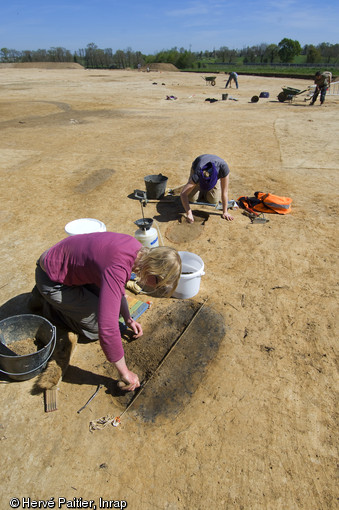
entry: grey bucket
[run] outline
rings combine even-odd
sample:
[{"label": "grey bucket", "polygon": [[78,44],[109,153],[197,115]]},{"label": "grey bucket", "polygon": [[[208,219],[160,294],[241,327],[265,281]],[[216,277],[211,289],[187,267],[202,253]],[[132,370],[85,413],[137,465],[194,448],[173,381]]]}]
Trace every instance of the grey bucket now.
[{"label": "grey bucket", "polygon": [[[39,374],[45,367],[54,350],[56,341],[56,328],[46,319],[40,316],[31,314],[21,314],[23,315],[12,316],[0,321],[0,371],[16,381],[22,381],[30,379]],[[42,349],[27,355],[17,355],[11,349],[11,344],[27,338],[36,338],[44,345]]]},{"label": "grey bucket", "polygon": [[146,187],[147,199],[159,199],[164,196],[167,184],[168,178],[160,173],[161,174],[155,175],[149,175],[144,178],[145,183]]},{"label": "grey bucket", "polygon": [[222,100],[227,100],[228,96],[228,94],[224,93],[226,94],[222,94]]}]

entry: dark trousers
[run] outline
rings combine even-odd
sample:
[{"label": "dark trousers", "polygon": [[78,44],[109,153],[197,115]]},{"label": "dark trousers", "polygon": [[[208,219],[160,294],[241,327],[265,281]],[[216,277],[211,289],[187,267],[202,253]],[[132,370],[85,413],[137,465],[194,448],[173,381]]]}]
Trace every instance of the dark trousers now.
[{"label": "dark trousers", "polygon": [[69,286],[56,282],[52,281],[39,265],[36,266],[36,286],[43,298],[43,315],[53,323],[61,326],[92,340],[98,339],[98,331],[97,312],[99,295],[100,289],[94,285],[74,286]]},{"label": "dark trousers", "polygon": [[325,97],[327,90],[328,85],[325,85],[321,87],[316,87],[315,91],[313,95],[311,103],[314,104],[318,97],[320,91],[320,103],[323,104],[325,99]]},{"label": "dark trousers", "polygon": [[238,88],[238,81],[236,76],[230,76],[225,86],[226,89],[230,83],[231,84],[232,79],[235,82],[237,90]]}]

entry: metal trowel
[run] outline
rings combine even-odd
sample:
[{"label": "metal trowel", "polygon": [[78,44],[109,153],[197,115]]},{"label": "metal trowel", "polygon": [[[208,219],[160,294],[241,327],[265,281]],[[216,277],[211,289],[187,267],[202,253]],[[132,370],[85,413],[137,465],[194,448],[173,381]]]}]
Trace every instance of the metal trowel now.
[{"label": "metal trowel", "polygon": [[251,221],[251,223],[265,224],[266,223],[270,221],[266,218],[265,219],[264,213],[260,213],[252,212],[254,213],[247,211],[243,211],[243,213],[242,214],[248,217]]},{"label": "metal trowel", "polygon": [[251,218],[251,223],[257,223],[264,224],[270,221],[266,218],[265,217],[263,213],[262,215]]}]

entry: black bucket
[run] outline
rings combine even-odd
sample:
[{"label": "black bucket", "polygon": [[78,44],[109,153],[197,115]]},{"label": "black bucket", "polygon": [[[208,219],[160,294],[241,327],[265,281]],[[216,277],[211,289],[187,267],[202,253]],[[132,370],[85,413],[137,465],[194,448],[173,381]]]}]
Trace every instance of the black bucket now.
[{"label": "black bucket", "polygon": [[159,199],[164,196],[167,184],[168,178],[161,174],[156,175],[149,175],[144,178],[145,183],[146,187],[147,199]]},{"label": "black bucket", "polygon": [[[40,316],[31,314],[24,314],[10,317],[0,321],[0,372],[4,373],[14,380],[21,381],[31,379],[40,373],[45,367],[55,348],[56,336],[56,329],[48,320]],[[36,352],[24,355],[18,355],[11,350],[11,345],[18,341],[27,339],[28,338],[35,338],[44,346]]]}]

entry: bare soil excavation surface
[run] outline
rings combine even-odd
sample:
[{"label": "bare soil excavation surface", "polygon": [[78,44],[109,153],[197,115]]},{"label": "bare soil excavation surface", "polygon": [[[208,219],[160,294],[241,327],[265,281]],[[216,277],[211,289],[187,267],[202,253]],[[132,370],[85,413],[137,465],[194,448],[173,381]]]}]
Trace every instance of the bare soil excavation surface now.
[{"label": "bare soil excavation surface", "polygon": [[[90,431],[89,423],[103,417],[120,415],[133,398],[117,388],[117,373],[105,358],[98,342],[78,343],[58,389],[58,411],[45,413],[43,394],[35,390],[36,379],[15,382],[4,376],[0,377],[1,509],[10,509],[10,498],[30,498],[37,501],[53,501],[62,509],[91,500],[98,509],[102,498],[114,502],[127,501],[129,509],[182,509],[193,508],[321,510],[338,508],[338,375],[337,368],[338,264],[338,132],[339,96],[327,96],[325,104],[311,107],[303,94],[281,104],[276,98],[284,85],[304,90],[313,81],[239,76],[239,89],[224,89],[227,76],[218,74],[214,88],[198,74],[163,71],[94,71],[78,68],[17,68],[5,66],[0,68],[0,166],[1,174],[0,319],[28,312],[27,301],[34,282],[35,261],[45,249],[65,237],[64,225],[76,218],[97,218],[110,230],[134,235],[142,210],[133,190],[145,189],[144,176],[161,173],[168,177],[168,189],[176,189],[186,182],[193,159],[204,152],[222,156],[230,166],[229,200],[261,190],[293,198],[291,215],[267,215],[267,224],[255,224],[239,210],[233,210],[234,222],[222,220],[219,211],[207,206],[193,206],[197,222],[192,226],[182,222],[183,209],[177,196],[160,202],[150,200],[144,210],[160,231],[160,243],[200,255],[205,265],[198,295],[189,300],[165,299],[145,294],[138,297],[153,304],[140,318],[145,334],[135,342],[126,334],[122,335],[128,363],[147,384],[121,419],[121,426]],[[77,413],[101,383],[103,387],[81,413]],[[253,103],[250,99],[266,90],[270,96]]]}]

